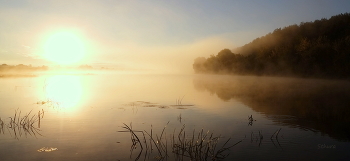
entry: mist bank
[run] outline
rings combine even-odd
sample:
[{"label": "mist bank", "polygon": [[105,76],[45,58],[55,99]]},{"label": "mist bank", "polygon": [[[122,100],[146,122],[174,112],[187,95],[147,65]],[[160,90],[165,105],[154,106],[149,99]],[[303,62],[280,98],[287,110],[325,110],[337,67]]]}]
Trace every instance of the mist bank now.
[{"label": "mist bank", "polygon": [[315,20],[314,22],[303,22],[298,25],[292,25],[287,27],[275,29],[273,32],[256,39],[249,43],[232,51],[228,49],[223,49],[216,55],[211,55],[209,58],[199,57],[194,60],[193,68],[196,73],[213,73],[228,74],[251,75],[266,75],[310,77],[333,78],[350,78],[350,14],[346,13],[331,17],[330,19]]},{"label": "mist bank", "polygon": [[0,78],[3,77],[32,77],[36,75],[33,73],[36,73],[48,71],[49,67],[47,66],[36,66],[20,64],[16,65],[11,65],[4,64],[0,65]]},{"label": "mist bank", "polygon": [[102,72],[108,72],[125,71],[129,72],[134,70],[124,68],[112,67],[94,67],[89,65],[69,66],[44,66],[46,65],[39,66],[35,66],[22,64],[14,65],[13,65],[4,64],[0,65],[0,77],[33,77],[42,74],[91,74],[97,72],[101,73]]},{"label": "mist bank", "polygon": [[22,64],[14,65],[2,64],[0,67],[0,78],[24,77],[34,77],[44,75],[83,75],[116,74],[165,74],[164,72],[160,72],[156,70],[146,69],[134,68],[126,66],[105,64],[105,65],[98,64],[96,65],[86,65],[88,64],[80,65],[56,65],[48,66],[44,65],[40,66],[34,66],[30,64],[28,65]]},{"label": "mist bank", "polygon": [[274,122],[292,127],[321,132],[339,140],[350,140],[350,82],[346,81],[313,79],[267,77],[245,76],[229,76],[197,75],[193,82],[195,88],[199,91],[205,91],[218,96],[221,100],[228,101],[233,100],[241,102],[256,111],[263,114],[269,119],[273,120]]}]

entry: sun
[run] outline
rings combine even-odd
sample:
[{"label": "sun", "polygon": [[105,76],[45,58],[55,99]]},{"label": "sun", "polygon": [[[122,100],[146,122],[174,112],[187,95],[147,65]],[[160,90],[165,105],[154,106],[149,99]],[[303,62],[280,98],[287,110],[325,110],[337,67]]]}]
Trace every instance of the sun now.
[{"label": "sun", "polygon": [[61,31],[63,32],[58,32],[54,34],[49,37],[44,45],[44,56],[47,60],[55,62],[62,65],[67,65],[76,63],[80,61],[84,58],[85,52],[84,44],[83,44],[82,40],[78,36],[78,35],[73,32],[65,31]]}]

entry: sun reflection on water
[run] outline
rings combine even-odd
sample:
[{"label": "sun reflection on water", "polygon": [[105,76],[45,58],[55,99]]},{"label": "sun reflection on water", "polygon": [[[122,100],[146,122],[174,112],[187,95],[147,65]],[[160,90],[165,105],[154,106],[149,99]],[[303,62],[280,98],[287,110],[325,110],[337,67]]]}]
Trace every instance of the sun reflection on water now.
[{"label": "sun reflection on water", "polygon": [[45,87],[45,91],[47,99],[51,101],[56,102],[61,107],[69,111],[73,110],[81,101],[83,91],[82,86],[81,80],[80,80],[79,76],[67,75],[56,75],[47,79],[47,82]]}]

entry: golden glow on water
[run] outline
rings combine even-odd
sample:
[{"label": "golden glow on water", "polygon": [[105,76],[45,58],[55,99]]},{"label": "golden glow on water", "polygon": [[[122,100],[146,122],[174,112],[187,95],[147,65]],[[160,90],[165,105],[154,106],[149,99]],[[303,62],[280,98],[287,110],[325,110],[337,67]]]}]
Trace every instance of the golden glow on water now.
[{"label": "golden glow on water", "polygon": [[67,75],[56,75],[49,78],[48,79],[45,88],[46,97],[51,101],[57,103],[58,103],[59,107],[65,108],[66,110],[70,111],[74,109],[74,107],[78,105],[81,101],[83,91],[82,86],[81,80],[80,80],[79,76]]}]

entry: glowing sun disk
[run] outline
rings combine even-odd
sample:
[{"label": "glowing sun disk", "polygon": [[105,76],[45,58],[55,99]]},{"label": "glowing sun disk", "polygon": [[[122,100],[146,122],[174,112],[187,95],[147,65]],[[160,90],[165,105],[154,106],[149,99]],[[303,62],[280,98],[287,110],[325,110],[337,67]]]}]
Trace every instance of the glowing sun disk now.
[{"label": "glowing sun disk", "polygon": [[46,59],[64,65],[71,64],[81,61],[84,56],[85,52],[84,45],[81,40],[77,35],[72,32],[58,32],[49,37],[44,46],[44,55]]}]

